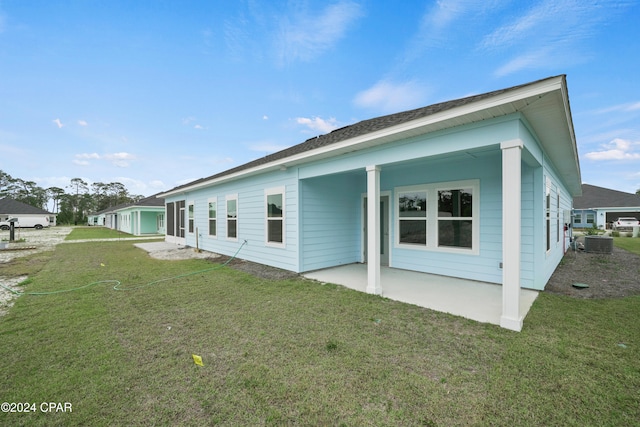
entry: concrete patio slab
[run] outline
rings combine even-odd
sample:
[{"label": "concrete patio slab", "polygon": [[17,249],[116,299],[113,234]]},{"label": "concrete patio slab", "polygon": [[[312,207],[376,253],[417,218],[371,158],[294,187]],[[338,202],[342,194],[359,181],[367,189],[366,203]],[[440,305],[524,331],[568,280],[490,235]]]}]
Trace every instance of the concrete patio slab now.
[{"label": "concrete patio slab", "polygon": [[[381,267],[382,296],[390,299],[460,316],[480,322],[500,325],[500,319],[502,312],[502,286],[495,284],[422,273],[385,267]],[[365,293],[367,281],[367,264],[350,264],[302,274],[306,277],[323,282],[338,284]],[[524,318],[538,295],[537,291],[525,289],[520,290],[520,313]]]}]

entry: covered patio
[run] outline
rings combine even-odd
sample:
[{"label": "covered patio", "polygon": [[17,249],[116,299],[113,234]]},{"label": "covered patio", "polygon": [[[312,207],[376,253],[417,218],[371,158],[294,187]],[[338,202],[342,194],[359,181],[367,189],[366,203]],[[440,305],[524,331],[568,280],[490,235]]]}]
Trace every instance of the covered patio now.
[{"label": "covered patio", "polygon": [[[496,284],[423,273],[386,267],[380,267],[380,279],[383,297],[463,317],[480,322],[500,325],[502,313],[502,286]],[[338,284],[365,293],[367,289],[367,264],[356,263],[305,273],[305,277],[323,282]],[[520,315],[524,318],[538,295],[537,291],[525,289],[520,289],[519,308]]]}]

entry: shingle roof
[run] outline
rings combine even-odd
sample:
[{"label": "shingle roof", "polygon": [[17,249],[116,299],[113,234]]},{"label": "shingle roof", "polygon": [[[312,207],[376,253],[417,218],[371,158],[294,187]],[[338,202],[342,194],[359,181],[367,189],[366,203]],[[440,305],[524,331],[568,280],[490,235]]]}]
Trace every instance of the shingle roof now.
[{"label": "shingle roof", "polygon": [[632,193],[628,193],[587,184],[582,184],[582,196],[574,197],[574,208],[579,209],[583,209],[607,207],[640,207],[640,196]]},{"label": "shingle roof", "polygon": [[165,193],[171,192],[196,185],[204,182],[283,159],[315,149],[328,146],[353,138],[371,133],[422,118],[451,109],[487,99],[545,81],[558,78],[555,76],[524,84],[477,95],[439,103],[424,107],[365,120],[334,130],[330,133],[313,137],[301,143],[280,151],[238,166],[210,176],[192,181],[186,184],[175,187]]},{"label": "shingle roof", "polygon": [[52,215],[50,212],[9,198],[0,199],[0,213],[5,214],[13,215],[26,214],[37,214]]},{"label": "shingle roof", "polygon": [[113,212],[123,209],[135,206],[146,207],[164,207],[164,198],[158,198],[156,194],[142,199],[137,202],[133,203],[127,203],[114,206],[108,208],[100,211],[94,214],[95,215],[106,214],[104,213]]}]

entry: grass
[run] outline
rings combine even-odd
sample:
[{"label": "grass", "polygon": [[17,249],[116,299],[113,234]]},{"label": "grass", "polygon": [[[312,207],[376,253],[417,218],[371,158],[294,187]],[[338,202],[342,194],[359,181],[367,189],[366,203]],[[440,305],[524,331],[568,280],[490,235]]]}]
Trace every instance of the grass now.
[{"label": "grass", "polygon": [[[104,227],[92,227],[86,226],[84,227],[74,227],[72,231],[67,236],[65,240],[97,239],[122,238],[135,238],[140,237],[116,230]],[[161,238],[164,236],[159,236],[157,237]]]},{"label": "grass", "polygon": [[614,237],[614,244],[615,246],[626,250],[635,254],[640,255],[640,238],[618,237]]},{"label": "grass", "polygon": [[[20,297],[0,322],[0,402],[71,402],[73,413],[0,413],[0,425],[317,425],[444,426],[467,425],[525,426],[534,425],[634,425],[640,417],[637,398],[640,393],[640,297],[588,301],[541,293],[526,319],[523,331],[518,333],[335,286],[304,280],[268,281],[225,267],[130,291],[115,291],[107,283],[71,293]],[[34,255],[34,259],[0,265],[0,275],[29,274],[28,291],[68,289],[99,280],[116,279],[128,287],[215,266],[206,260],[156,261],[127,241],[59,245],[53,253]],[[201,355],[204,366],[195,365],[191,355]]]}]

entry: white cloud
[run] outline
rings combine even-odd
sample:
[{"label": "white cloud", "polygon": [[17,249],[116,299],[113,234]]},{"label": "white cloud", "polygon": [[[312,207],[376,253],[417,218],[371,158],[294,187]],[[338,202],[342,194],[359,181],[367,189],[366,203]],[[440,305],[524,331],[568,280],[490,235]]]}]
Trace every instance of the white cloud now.
[{"label": "white cloud", "polygon": [[538,66],[543,63],[545,64],[549,62],[550,51],[545,48],[535,51],[530,51],[514,58],[496,70],[494,74],[498,77],[502,77],[518,71],[522,69],[533,68]]},{"label": "white cloud", "polygon": [[636,102],[632,102],[615,105],[598,110],[594,111],[594,114],[604,114],[614,112],[634,112],[640,110],[640,101]]},{"label": "white cloud", "polygon": [[80,126],[84,127],[88,126],[88,122],[87,122],[84,120],[78,120],[77,123]]},{"label": "white cloud", "polygon": [[116,153],[112,153],[108,154],[100,155],[96,153],[86,153],[76,154],[73,163],[79,165],[83,166],[87,166],[91,164],[90,160],[104,160],[109,162],[116,166],[121,167],[127,167],[130,165],[130,161],[135,159],[136,157],[132,154],[124,152],[120,152]]},{"label": "white cloud", "polygon": [[132,154],[124,152],[115,153],[109,154],[104,155],[103,158],[109,161],[114,165],[120,167],[127,167],[130,165],[130,161],[135,159],[135,156]]},{"label": "white cloud", "polygon": [[265,120],[269,120],[269,117],[267,115],[263,115],[262,119]]},{"label": "white cloud", "polygon": [[343,1],[328,6],[319,13],[310,13],[306,11],[295,16],[286,15],[280,19],[279,24],[277,41],[278,55],[280,61],[285,64],[296,60],[309,61],[331,48],[342,38],[352,24],[362,14],[360,5],[350,1]]},{"label": "white cloud", "polygon": [[640,160],[640,142],[635,142],[618,138],[617,138],[602,146],[603,150],[590,152],[585,154],[586,158],[594,161],[613,160]]},{"label": "white cloud", "polygon": [[64,126],[60,120],[61,119],[57,118],[51,121],[56,124],[59,129],[63,127],[64,127]]},{"label": "white cloud", "polygon": [[325,120],[319,117],[307,118],[299,117],[295,119],[298,124],[305,126],[313,131],[317,131],[323,133],[328,133],[336,129],[340,126],[335,118],[332,118]]},{"label": "white cloud", "polygon": [[372,108],[386,112],[397,112],[416,107],[424,103],[426,96],[426,89],[415,81],[411,81],[402,83],[394,83],[382,80],[378,82],[372,87],[357,94],[354,101],[357,106],[367,108]]},{"label": "white cloud", "polygon": [[611,18],[613,14],[620,13],[624,8],[622,2],[612,7],[595,0],[546,0],[534,3],[526,3],[529,7],[520,17],[505,15],[505,25],[500,26],[485,36],[478,45],[480,52],[512,50],[516,56],[500,67],[495,74],[502,76],[524,69],[565,67],[590,60],[591,48],[583,42],[596,36],[603,28],[602,23]]}]

